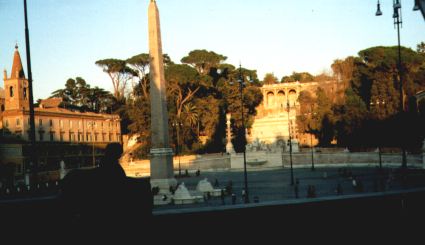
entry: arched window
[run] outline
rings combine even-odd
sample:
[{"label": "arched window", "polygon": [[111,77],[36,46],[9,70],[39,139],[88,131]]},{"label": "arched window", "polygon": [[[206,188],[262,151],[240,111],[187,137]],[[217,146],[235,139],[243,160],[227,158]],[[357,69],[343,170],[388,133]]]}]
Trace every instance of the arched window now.
[{"label": "arched window", "polygon": [[4,111],[5,109],[4,105],[1,105],[1,111]]},{"label": "arched window", "polygon": [[281,108],[287,107],[286,106],[286,102],[285,93],[283,91],[279,91],[277,97],[278,106]]},{"label": "arched window", "polygon": [[289,102],[291,107],[296,105],[297,97],[297,92],[294,90],[290,90],[289,93]]},{"label": "arched window", "polygon": [[23,88],[23,95],[25,101],[27,98],[27,88]]},{"label": "arched window", "polygon": [[267,95],[267,104],[268,108],[273,108],[275,106],[274,93],[272,92],[268,92]]},{"label": "arched window", "polygon": [[13,86],[10,86],[9,90],[10,96],[11,97],[15,96],[14,95],[14,90]]}]

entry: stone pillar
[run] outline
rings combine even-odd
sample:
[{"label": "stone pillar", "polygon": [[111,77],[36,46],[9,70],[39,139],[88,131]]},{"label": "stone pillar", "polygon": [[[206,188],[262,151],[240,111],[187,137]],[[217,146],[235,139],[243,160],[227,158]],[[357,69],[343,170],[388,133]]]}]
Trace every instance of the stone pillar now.
[{"label": "stone pillar", "polygon": [[[155,0],[151,0],[148,11],[149,42],[150,60],[150,89],[151,111],[151,129],[152,147],[150,151],[150,160],[151,182],[151,187],[159,187],[159,194],[170,196],[169,187],[176,186],[177,182],[174,177],[173,166],[173,152],[169,145],[168,116],[166,94],[166,83],[164,74],[164,70],[160,24],[159,12]],[[170,201],[170,198],[165,199]]]}]

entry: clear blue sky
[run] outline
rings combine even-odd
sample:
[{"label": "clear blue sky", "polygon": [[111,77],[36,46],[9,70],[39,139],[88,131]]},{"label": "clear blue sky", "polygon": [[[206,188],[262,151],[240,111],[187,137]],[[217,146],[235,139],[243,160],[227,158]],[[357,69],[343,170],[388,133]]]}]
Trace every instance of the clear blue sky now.
[{"label": "clear blue sky", "polygon": [[[272,72],[280,79],[284,75],[288,75],[295,71],[305,71],[316,74],[329,69],[334,59],[354,55],[359,51],[366,48],[379,45],[390,46],[397,44],[397,33],[393,26],[392,0],[382,0],[381,5],[384,16],[375,17],[376,0],[304,0],[300,1],[278,0],[157,0],[161,16],[163,49],[176,63],[193,49],[208,49],[229,57],[227,62],[237,66],[241,62],[244,67],[257,70],[261,79],[265,73]],[[92,85],[111,90],[112,86],[108,76],[94,64],[96,60],[107,58],[127,58],[136,54],[148,52],[147,27],[147,7],[150,0],[28,0],[29,24],[35,99],[48,97],[52,91],[63,87],[66,80],[71,77],[81,76]],[[0,70],[5,68],[10,72],[15,43],[17,40],[26,71],[23,8],[23,0],[0,0]],[[402,0],[404,25],[401,34],[402,45],[415,49],[418,43],[425,40],[425,20],[419,12],[412,12],[414,0]]]}]

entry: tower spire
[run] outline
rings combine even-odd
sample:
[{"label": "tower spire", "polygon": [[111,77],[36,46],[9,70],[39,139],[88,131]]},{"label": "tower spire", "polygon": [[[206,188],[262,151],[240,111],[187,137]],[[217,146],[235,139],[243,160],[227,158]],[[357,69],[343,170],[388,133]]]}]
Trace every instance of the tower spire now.
[{"label": "tower spire", "polygon": [[16,42],[14,55],[13,59],[13,63],[11,73],[11,79],[25,79],[25,76],[21,60],[20,55],[18,49],[18,45]]}]

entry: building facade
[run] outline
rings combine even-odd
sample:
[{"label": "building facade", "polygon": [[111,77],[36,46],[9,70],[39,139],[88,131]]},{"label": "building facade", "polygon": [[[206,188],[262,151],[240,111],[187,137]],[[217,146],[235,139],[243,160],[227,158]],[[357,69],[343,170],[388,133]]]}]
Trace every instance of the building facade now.
[{"label": "building facade", "polygon": [[337,81],[307,82],[296,82],[284,83],[267,85],[263,85],[261,89],[263,96],[263,102],[257,108],[257,114],[251,129],[250,129],[248,141],[252,143],[271,145],[272,144],[281,144],[289,139],[289,134],[296,143],[303,145],[317,144],[317,139],[313,138],[308,134],[298,131],[296,120],[300,112],[300,105],[298,101],[298,97],[302,91],[309,91],[314,97],[318,87],[323,87],[328,94],[337,94],[341,86]]},{"label": "building facade", "polygon": [[24,173],[33,167],[31,150],[36,152],[38,173],[35,179],[42,180],[50,180],[55,178],[60,162],[64,162],[67,168],[91,167],[97,165],[104,152],[105,145],[111,142],[122,142],[120,119],[119,115],[73,111],[61,107],[62,98],[54,98],[42,100],[38,107],[34,107],[35,129],[35,139],[37,143],[33,148],[29,143],[30,139],[30,127],[29,94],[28,81],[25,77],[19,52],[16,45],[13,60],[12,70],[9,77],[5,69],[3,76],[4,88],[0,90],[0,138],[2,142],[0,146],[0,164],[15,164],[15,177],[22,179]]},{"label": "building facade", "polygon": [[[93,112],[79,112],[66,109],[60,107],[62,100],[59,98],[42,100],[39,107],[34,108],[35,118],[35,129],[36,141],[41,142],[67,142],[71,143],[114,142],[121,142],[120,119],[118,115],[91,113]],[[0,126],[3,130],[3,134],[28,141],[29,137],[30,124],[28,80],[25,77],[19,52],[16,45],[14,55],[12,68],[10,76],[4,70],[4,88],[2,92],[0,90],[0,114],[1,122]]]}]

